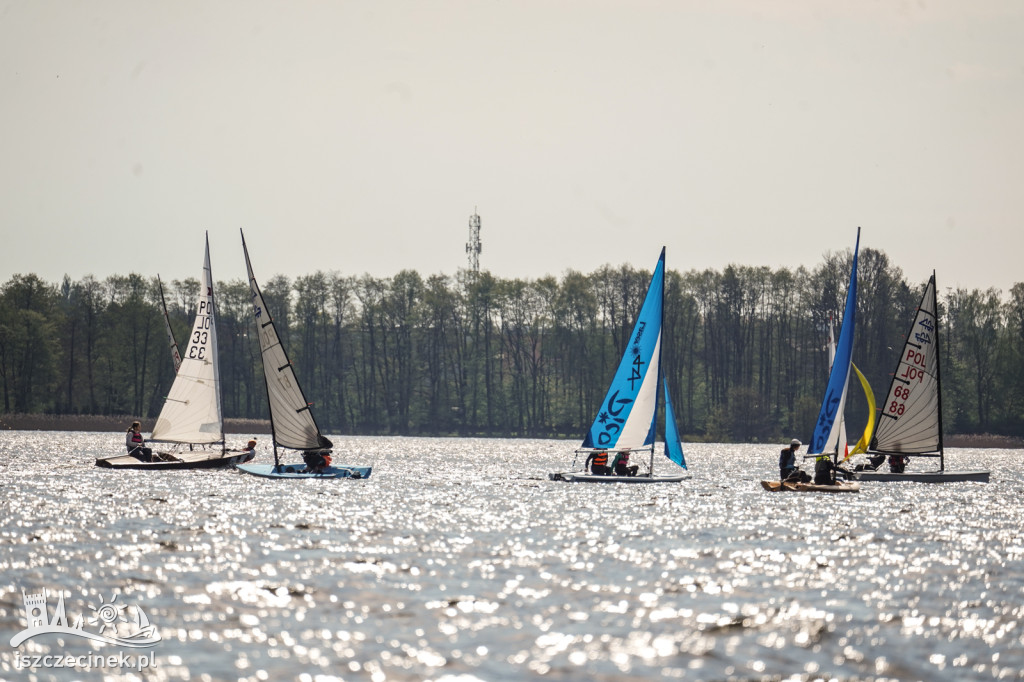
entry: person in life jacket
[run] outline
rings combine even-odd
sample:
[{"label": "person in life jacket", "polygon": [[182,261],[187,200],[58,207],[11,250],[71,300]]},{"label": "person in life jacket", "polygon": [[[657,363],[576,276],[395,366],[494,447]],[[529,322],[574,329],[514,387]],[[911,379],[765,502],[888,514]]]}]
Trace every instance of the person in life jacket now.
[{"label": "person in life jacket", "polygon": [[823,454],[815,458],[815,468],[814,483],[820,485],[834,485],[836,481],[836,472],[831,456],[827,454]]},{"label": "person in life jacket", "polygon": [[630,452],[627,450],[621,450],[616,455],[612,464],[612,469],[615,475],[635,477],[639,466],[629,466],[629,458]]},{"label": "person in life jacket", "polygon": [[608,454],[606,450],[594,450],[589,455],[585,464],[585,469],[589,469],[594,475],[611,475],[611,469],[608,465]]},{"label": "person in life jacket", "polygon": [[903,473],[909,460],[908,456],[902,455],[889,455],[888,462],[889,468],[892,473]]},{"label": "person in life jacket", "polygon": [[332,460],[330,451],[315,451],[307,451],[303,453],[303,460],[306,465],[306,472],[313,473],[323,473],[325,469],[329,467]]},{"label": "person in life jacket", "polygon": [[243,462],[247,462],[252,460],[255,456],[255,450],[257,443],[255,437],[250,439],[243,450],[242,449],[243,456],[241,460]]},{"label": "person in life jacket", "polygon": [[142,461],[147,462],[152,461],[152,452],[151,448],[145,446],[145,439],[141,433],[141,425],[139,421],[133,421],[126,433],[126,446],[128,454]]},{"label": "person in life jacket", "polygon": [[793,438],[788,448],[781,450],[779,458],[780,481],[785,482],[810,482],[810,477],[796,466],[796,454],[802,443],[798,439]]}]

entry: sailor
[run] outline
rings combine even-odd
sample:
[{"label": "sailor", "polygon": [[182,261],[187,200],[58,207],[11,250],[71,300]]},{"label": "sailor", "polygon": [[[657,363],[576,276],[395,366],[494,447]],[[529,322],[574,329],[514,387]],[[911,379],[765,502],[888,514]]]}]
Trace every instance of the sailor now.
[{"label": "sailor", "polygon": [[145,439],[141,433],[141,425],[139,421],[133,421],[126,433],[126,446],[128,453],[141,461],[147,462],[152,461],[152,452],[151,448],[145,447]]},{"label": "sailor", "polygon": [[622,476],[627,476],[632,477],[636,475],[639,466],[629,466],[629,458],[630,454],[629,450],[621,450],[616,454],[611,467],[615,475]]},{"label": "sailor", "polygon": [[892,473],[904,473],[906,465],[909,459],[906,455],[894,455],[889,455],[888,462],[889,468]]},{"label": "sailor", "polygon": [[255,450],[257,442],[254,436],[253,438],[249,440],[244,449],[242,450],[243,456],[241,461],[246,462],[251,461],[255,456]]},{"label": "sailor", "polygon": [[815,466],[814,483],[820,485],[834,485],[836,481],[835,478],[835,469],[832,458],[829,454],[822,454],[815,458]]},{"label": "sailor", "polygon": [[811,478],[796,467],[796,455],[797,451],[802,444],[800,440],[793,438],[789,447],[781,450],[779,459],[780,477],[780,481],[784,482],[788,481],[795,482],[808,482]]},{"label": "sailor", "polygon": [[324,450],[311,450],[303,453],[303,459],[306,465],[306,473],[323,473],[330,465],[332,460],[330,451]]},{"label": "sailor", "polygon": [[611,469],[608,465],[608,454],[606,450],[594,450],[589,455],[585,464],[585,469],[589,469],[594,475],[610,475]]}]

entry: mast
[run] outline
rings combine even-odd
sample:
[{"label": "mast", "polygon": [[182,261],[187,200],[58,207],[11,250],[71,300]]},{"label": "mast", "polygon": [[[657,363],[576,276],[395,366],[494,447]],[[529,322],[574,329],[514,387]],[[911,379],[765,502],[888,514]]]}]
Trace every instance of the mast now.
[{"label": "mast", "polygon": [[939,325],[940,325],[939,314],[939,307],[937,291],[937,285],[935,281],[935,272],[933,269],[932,280],[932,286],[935,293],[935,341],[936,363],[936,387],[938,411],[938,448],[940,464],[940,471],[944,471],[944,454],[943,433],[942,410],[941,387],[941,368],[940,361],[941,355]]},{"label": "mast", "polygon": [[[212,275],[212,263],[208,275],[210,286],[210,316],[209,314],[210,326],[211,346],[213,357],[212,361],[215,368],[217,368],[218,384],[218,389],[216,392],[216,398],[217,412],[220,416],[220,443],[222,447],[222,457],[226,450],[226,443],[222,403],[222,397],[220,389],[219,370],[219,354],[217,337],[216,312],[217,306],[216,306],[214,290],[214,281]],[[209,240],[207,231],[205,235],[207,253],[209,253]]]},{"label": "mast", "polygon": [[[662,294],[661,317],[659,324],[659,338],[660,336],[659,351],[658,382],[655,388],[655,428],[657,423],[658,408],[660,401],[660,390],[664,377],[663,361],[664,335],[664,309],[665,267],[665,248],[664,245],[660,255],[660,259],[662,266]],[[654,476],[654,466],[656,438],[653,438],[651,446],[649,474],[652,479]]]}]

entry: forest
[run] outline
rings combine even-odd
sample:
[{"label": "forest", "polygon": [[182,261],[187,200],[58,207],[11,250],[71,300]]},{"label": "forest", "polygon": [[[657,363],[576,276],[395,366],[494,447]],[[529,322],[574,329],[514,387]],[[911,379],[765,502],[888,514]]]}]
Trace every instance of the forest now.
[{"label": "forest", "polygon": [[[649,270],[607,265],[589,273],[567,270],[560,278],[498,279],[486,271],[427,276],[406,270],[385,278],[320,271],[291,279],[277,274],[259,285],[321,429],[329,434],[581,437],[591,423],[625,345],[651,275]],[[853,253],[828,253],[814,269],[729,266],[722,270],[666,272],[663,365],[685,441],[760,442],[793,437],[809,440],[827,379],[829,325],[838,333]],[[33,275],[17,274],[0,288],[0,379],[3,413],[157,416],[174,374],[157,279],[133,274],[48,283]],[[1024,435],[1024,282],[1006,292],[944,288],[938,272],[943,417],[945,433]],[[858,316],[853,359],[882,401],[929,273],[916,273],[909,281],[881,250],[863,249],[860,255]],[[216,283],[215,298],[224,416],[266,420],[268,413],[248,284],[238,280]],[[198,277],[161,283],[175,337],[183,348],[190,332],[199,286]],[[846,415],[851,435],[864,427],[867,406],[858,386],[851,386]]]}]

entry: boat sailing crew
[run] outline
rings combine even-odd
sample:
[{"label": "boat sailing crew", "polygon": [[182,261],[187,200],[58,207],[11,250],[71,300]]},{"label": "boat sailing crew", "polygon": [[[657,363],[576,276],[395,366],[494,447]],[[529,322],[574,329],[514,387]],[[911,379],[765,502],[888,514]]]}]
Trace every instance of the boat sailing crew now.
[{"label": "boat sailing crew", "polygon": [[805,483],[810,482],[811,478],[805,473],[799,470],[796,465],[796,455],[797,451],[802,444],[800,440],[793,438],[789,447],[781,450],[779,459],[780,481],[785,482],[801,482]]},{"label": "boat sailing crew", "polygon": [[612,470],[608,465],[608,454],[606,450],[594,450],[589,455],[586,461],[584,468],[590,470],[592,474],[599,475],[610,475]]},{"label": "boat sailing crew", "polygon": [[141,432],[141,425],[139,421],[133,421],[126,433],[126,446],[128,454],[144,462],[152,461],[152,452],[151,448],[145,446],[145,439]]},{"label": "boat sailing crew", "polygon": [[636,476],[638,466],[629,466],[629,458],[630,454],[629,450],[620,450],[616,455],[612,464],[612,469],[615,475],[632,477]]}]

